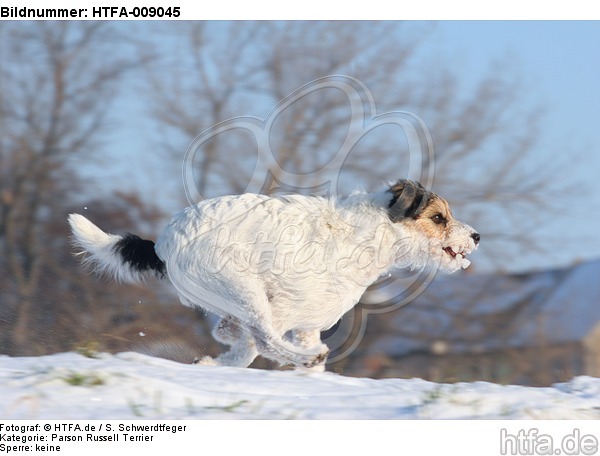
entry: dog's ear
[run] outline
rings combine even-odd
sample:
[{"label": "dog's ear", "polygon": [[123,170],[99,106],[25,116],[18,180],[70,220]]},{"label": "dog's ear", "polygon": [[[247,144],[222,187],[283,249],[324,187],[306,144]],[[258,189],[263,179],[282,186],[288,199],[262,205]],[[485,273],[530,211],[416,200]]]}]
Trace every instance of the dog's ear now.
[{"label": "dog's ear", "polygon": [[398,222],[405,218],[417,218],[430,201],[431,193],[423,187],[420,183],[407,180],[399,180],[387,190],[392,194],[388,207],[388,216],[394,222]]}]

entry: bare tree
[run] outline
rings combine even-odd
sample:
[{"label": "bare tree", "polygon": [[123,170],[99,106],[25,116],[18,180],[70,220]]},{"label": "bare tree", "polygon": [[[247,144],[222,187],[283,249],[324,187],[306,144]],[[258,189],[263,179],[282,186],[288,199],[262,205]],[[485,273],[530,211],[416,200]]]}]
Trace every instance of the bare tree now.
[{"label": "bare tree", "polygon": [[2,268],[2,314],[10,323],[10,336],[6,350],[13,353],[27,353],[39,328],[40,310],[50,300],[48,294],[52,279],[72,278],[71,260],[57,261],[69,254],[65,220],[67,212],[81,194],[76,171],[97,150],[107,126],[106,112],[117,93],[123,74],[140,64],[140,58],[113,50],[116,41],[123,45],[116,31],[107,23],[38,22],[34,23],[4,23],[0,29],[0,182],[0,264]]},{"label": "bare tree", "polygon": [[[400,49],[387,38],[401,33],[395,24],[387,24],[369,33],[359,33],[368,29],[368,24],[345,23],[334,26],[327,23],[301,23],[237,22],[224,24],[194,23],[169,31],[176,51],[165,56],[165,61],[148,74],[153,97],[152,112],[162,133],[166,127],[172,142],[169,150],[180,162],[182,153],[196,135],[224,120],[241,115],[252,115],[265,118],[273,106],[299,87],[319,77],[348,72],[349,68],[359,68],[357,78],[369,74],[369,81],[390,81],[390,75],[398,72],[422,38],[420,33],[411,33]],[[271,138],[273,154],[280,168],[296,175],[296,182],[286,182],[287,186],[306,187],[309,174],[315,174],[339,148],[348,130],[349,111],[348,100],[338,91],[321,91],[299,99],[275,120]],[[224,138],[219,137],[207,143],[197,158],[197,186],[202,194],[213,187],[213,194],[243,191],[252,174],[258,153],[251,137],[240,134]]]}]

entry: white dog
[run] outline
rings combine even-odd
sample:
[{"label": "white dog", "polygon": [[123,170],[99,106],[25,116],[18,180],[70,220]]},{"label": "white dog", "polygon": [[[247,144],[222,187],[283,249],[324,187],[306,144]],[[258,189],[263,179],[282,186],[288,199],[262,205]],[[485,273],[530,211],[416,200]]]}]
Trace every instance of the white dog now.
[{"label": "white dog", "polygon": [[201,307],[222,317],[212,333],[218,341],[231,346],[230,350],[216,358],[204,357],[198,363],[206,365],[248,366],[259,354],[277,362],[323,371],[329,349],[320,341],[320,332],[331,327],[358,302],[366,288],[382,275],[395,268],[435,268],[449,273],[469,266],[466,256],[478,246],[480,236],[474,229],[454,219],[446,201],[416,182],[401,180],[376,193],[355,192],[342,201],[296,195],[274,197],[252,194],[214,198],[189,207],[175,216],[159,237],[156,244],[131,234],[121,236],[105,233],[80,214],[70,214],[69,219],[75,244],[97,270],[125,282],[137,282],[148,274],[167,275],[175,287],[184,305]]}]

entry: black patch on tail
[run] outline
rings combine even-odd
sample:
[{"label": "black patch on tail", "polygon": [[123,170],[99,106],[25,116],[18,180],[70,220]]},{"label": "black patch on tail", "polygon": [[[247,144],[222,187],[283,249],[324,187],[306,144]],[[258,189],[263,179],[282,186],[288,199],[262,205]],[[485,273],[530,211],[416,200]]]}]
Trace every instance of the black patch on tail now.
[{"label": "black patch on tail", "polygon": [[155,244],[153,241],[142,239],[134,234],[128,233],[114,245],[114,251],[120,255],[125,263],[135,270],[142,271],[154,270],[158,277],[164,277],[166,272],[165,263],[157,256],[154,248]]}]

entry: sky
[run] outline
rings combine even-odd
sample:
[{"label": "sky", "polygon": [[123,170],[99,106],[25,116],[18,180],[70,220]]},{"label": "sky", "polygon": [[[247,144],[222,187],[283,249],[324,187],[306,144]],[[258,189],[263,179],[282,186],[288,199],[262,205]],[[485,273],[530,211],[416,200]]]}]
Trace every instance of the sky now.
[{"label": "sky", "polygon": [[557,141],[566,145],[598,148],[598,139],[595,133],[600,112],[600,90],[598,76],[600,65],[600,22],[590,21],[442,21],[437,23],[438,27],[433,46],[438,46],[457,58],[457,63],[465,67],[464,74],[480,72],[495,58],[507,56],[513,62],[532,90],[532,99],[538,98],[547,109],[547,127],[543,133],[550,142]]},{"label": "sky", "polygon": [[[548,267],[600,256],[597,224],[600,220],[597,214],[600,209],[600,143],[597,132],[600,113],[600,22],[590,21],[440,21],[431,44],[450,54],[465,70],[463,74],[482,72],[492,59],[506,57],[515,64],[531,91],[528,102],[541,104],[545,110],[536,154],[548,161],[565,160],[570,166],[555,178],[574,183],[575,187],[569,207],[561,208],[547,220],[549,230],[557,239],[557,252],[572,238],[577,238]],[[527,266],[538,269],[544,259],[532,255]]]}]

